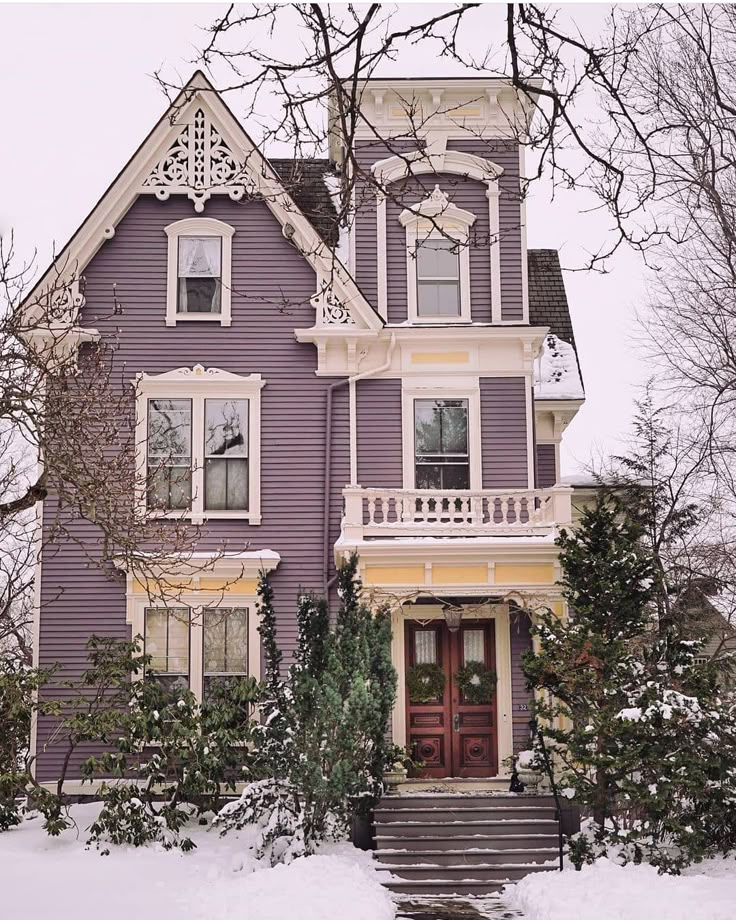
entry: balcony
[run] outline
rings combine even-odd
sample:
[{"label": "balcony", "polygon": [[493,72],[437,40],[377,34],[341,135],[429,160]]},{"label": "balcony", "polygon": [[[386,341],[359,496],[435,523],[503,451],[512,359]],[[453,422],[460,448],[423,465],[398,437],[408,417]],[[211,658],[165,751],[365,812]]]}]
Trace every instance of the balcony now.
[{"label": "balcony", "polygon": [[559,487],[543,490],[462,490],[448,491],[364,488],[357,486],[344,489],[343,539],[350,544],[368,538],[417,537],[451,538],[456,537],[508,537],[545,536],[554,533],[557,527],[571,522],[571,488]]}]

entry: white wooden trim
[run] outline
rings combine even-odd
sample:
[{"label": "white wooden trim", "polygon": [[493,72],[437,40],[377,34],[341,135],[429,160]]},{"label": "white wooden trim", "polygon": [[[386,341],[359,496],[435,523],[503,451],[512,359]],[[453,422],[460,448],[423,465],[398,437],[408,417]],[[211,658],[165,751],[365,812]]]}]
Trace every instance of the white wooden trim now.
[{"label": "white wooden trim", "polygon": [[[40,664],[40,626],[42,599],[42,559],[43,537],[43,502],[37,502],[35,506],[35,539],[36,543],[34,568],[32,634],[32,665],[34,669],[38,669]],[[31,713],[29,748],[30,769],[32,777],[36,775],[36,759],[37,749],[38,713],[36,707],[39,697],[38,690],[34,690],[32,694],[33,705]],[[38,473],[43,471],[43,455],[38,460]],[[45,389],[43,381],[41,387]]]},{"label": "white wooden trim", "polygon": [[[179,322],[202,321],[218,322],[222,326],[231,326],[232,262],[232,238],[235,232],[233,227],[221,221],[208,218],[197,217],[180,220],[167,226],[165,232],[168,238],[167,289],[166,326],[174,326]],[[177,312],[178,298],[178,246],[180,237],[193,235],[221,238],[221,291],[220,314],[181,313]]]},{"label": "white wooden trim", "polygon": [[386,196],[378,189],[376,195],[376,232],[377,248],[376,252],[377,272],[377,306],[379,314],[386,320],[388,315],[387,294],[387,207]]},{"label": "white wooden trim", "polygon": [[[137,408],[136,419],[136,500],[142,510],[146,510],[148,403],[150,397],[189,398],[192,402],[192,506],[190,511],[146,512],[152,515],[188,519],[197,525],[209,520],[223,519],[244,520],[253,525],[261,524],[261,391],[265,383],[260,374],[238,375],[218,369],[195,365],[193,369],[181,368],[158,375],[138,374],[135,380]],[[204,506],[204,403],[207,398],[247,399],[249,408],[248,455],[249,493],[247,510],[207,511]]]},{"label": "white wooden trim", "polygon": [[528,488],[533,489],[535,486],[535,463],[534,424],[533,381],[531,377],[525,375],[524,381],[525,393],[526,426],[527,430],[527,444]]},{"label": "white wooden trim", "polygon": [[415,399],[468,399],[468,437],[470,489],[480,489],[482,484],[482,475],[480,386],[477,378],[473,379],[465,377],[446,378],[439,387],[436,378],[421,378],[413,377],[402,381],[402,457],[403,489],[415,489],[415,446],[414,403]]},{"label": "white wooden trim", "polygon": [[[522,322],[527,324],[529,320],[528,264],[527,221],[527,200],[525,190],[524,191],[524,196],[521,202],[521,261],[522,283],[522,293],[523,311]],[[524,183],[525,177],[525,144],[519,143],[519,176],[520,186]]]},{"label": "white wooden trim", "polygon": [[493,323],[501,323],[502,319],[500,237],[500,224],[499,201],[500,190],[497,182],[489,183],[486,193],[489,202],[490,252],[491,294],[491,311]]},{"label": "white wooden trim", "polygon": [[[510,612],[507,604],[489,604],[487,610],[473,610],[473,618],[494,620],[497,684],[496,688],[498,775],[506,775],[508,771],[503,766],[504,762],[513,752],[513,709],[510,628]],[[408,738],[406,718],[405,663],[405,624],[408,619],[443,619],[443,613],[439,606],[423,605],[420,609],[400,607],[392,612],[392,660],[398,676],[397,697],[392,716],[392,740],[396,744],[405,748]]]}]

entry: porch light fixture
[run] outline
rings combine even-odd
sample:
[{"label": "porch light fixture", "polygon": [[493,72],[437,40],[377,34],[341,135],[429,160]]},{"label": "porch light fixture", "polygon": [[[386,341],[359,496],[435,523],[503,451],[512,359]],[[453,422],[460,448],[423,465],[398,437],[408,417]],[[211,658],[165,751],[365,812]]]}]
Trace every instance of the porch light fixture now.
[{"label": "porch light fixture", "polygon": [[442,609],[445,621],[450,632],[453,633],[459,630],[463,613],[463,608],[449,605],[444,605]]}]

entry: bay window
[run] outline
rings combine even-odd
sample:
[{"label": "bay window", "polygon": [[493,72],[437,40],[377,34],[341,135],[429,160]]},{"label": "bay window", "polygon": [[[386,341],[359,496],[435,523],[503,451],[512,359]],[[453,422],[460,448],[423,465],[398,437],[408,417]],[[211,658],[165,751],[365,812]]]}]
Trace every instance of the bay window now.
[{"label": "bay window", "polygon": [[144,653],[151,658],[148,667],[158,681],[166,688],[172,691],[189,688],[190,628],[190,612],[188,608],[147,608],[145,614]]},{"label": "bay window", "polygon": [[209,692],[215,684],[226,684],[230,681],[248,675],[248,609],[244,607],[231,608],[217,607],[203,609],[203,694],[206,699]]}]

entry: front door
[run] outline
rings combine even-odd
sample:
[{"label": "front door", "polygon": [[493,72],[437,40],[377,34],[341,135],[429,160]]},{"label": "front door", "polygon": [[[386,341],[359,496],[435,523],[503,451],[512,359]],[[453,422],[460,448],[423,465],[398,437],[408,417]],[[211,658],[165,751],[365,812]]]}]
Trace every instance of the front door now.
[{"label": "front door", "polygon": [[[416,676],[421,674],[433,682],[437,681],[438,693],[433,699],[426,699],[427,691],[417,692],[421,700],[412,699],[407,686],[407,724],[408,746],[416,760],[425,763],[420,774],[427,777],[486,777],[498,774],[495,690],[489,700],[479,702],[468,700],[458,685],[458,673],[467,663],[478,662],[493,670],[495,666],[494,622],[490,620],[463,620],[458,631],[450,632],[443,619],[423,622],[407,621],[405,625],[406,674]],[[428,666],[418,671],[412,671],[418,664]],[[440,670],[445,680],[437,679]],[[438,690],[442,682],[445,689]]]}]

